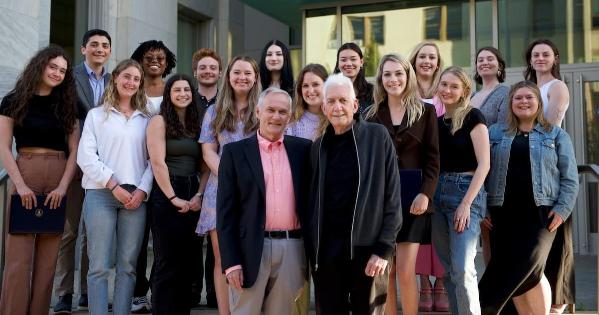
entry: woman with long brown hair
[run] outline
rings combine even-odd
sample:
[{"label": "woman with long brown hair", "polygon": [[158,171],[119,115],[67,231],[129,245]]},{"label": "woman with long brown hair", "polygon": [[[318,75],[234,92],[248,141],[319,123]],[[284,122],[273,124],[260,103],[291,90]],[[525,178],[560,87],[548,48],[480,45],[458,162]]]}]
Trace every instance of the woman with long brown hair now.
[{"label": "woman with long brown hair", "polygon": [[295,89],[295,94],[293,100],[293,110],[292,121],[289,125],[286,132],[289,135],[305,138],[313,141],[315,139],[324,132],[324,127],[326,124],[326,119],[322,111],[322,107],[324,100],[323,87],[328,75],[326,70],[321,64],[308,64],[300,71]]},{"label": "woman with long brown hair", "polygon": [[97,314],[104,314],[108,308],[108,281],[109,271],[112,267],[111,258],[116,246],[116,271],[113,310],[114,314],[123,315],[129,314],[135,282],[136,261],[141,247],[146,219],[146,205],[145,200],[152,187],[153,176],[146,146],[146,129],[150,116],[146,104],[146,96],[141,87],[144,81],[143,70],[140,64],[133,60],[124,60],[117,65],[101,101],[102,105],[89,110],[84,126],[79,148],[77,161],[83,172],[82,186],[86,191],[83,207],[83,218],[87,233],[89,262],[88,283],[88,293],[90,313]]},{"label": "woman with long brown hair", "polygon": [[[553,125],[561,127],[566,112],[569,106],[569,92],[565,83],[561,80],[560,67],[560,55],[556,45],[548,39],[540,39],[532,42],[528,47],[524,55],[526,64],[524,75],[525,79],[536,83],[540,90],[545,119]],[[567,304],[575,304],[574,260],[572,219],[568,218],[558,229],[557,234],[547,261],[546,274],[552,289],[552,313],[562,314]]]},{"label": "woman with long brown hair", "polygon": [[203,119],[199,142],[202,146],[203,157],[211,172],[206,187],[202,204],[200,218],[196,230],[197,234],[205,234],[209,232],[213,247],[215,260],[214,265],[214,280],[219,312],[220,315],[229,314],[228,289],[221,267],[220,256],[216,231],[216,198],[218,182],[218,169],[223,146],[228,143],[241,140],[250,136],[257,128],[257,119],[255,115],[255,109],[261,89],[260,78],[257,63],[252,58],[244,56],[237,56],[231,60],[226,70],[224,79],[220,87],[216,104],[212,105],[207,109]]},{"label": "woman with long brown hair", "polygon": [[[75,83],[72,74],[72,64],[65,51],[58,46],[49,46],[37,52],[27,65],[19,77],[15,86],[3,99],[0,105],[0,159],[14,185],[7,205],[11,204],[10,199],[19,197],[23,208],[30,210],[41,206],[40,202],[52,209],[59,207],[64,201],[68,186],[72,179],[76,168],[76,152],[79,139],[79,129],[76,117],[76,104]],[[55,267],[62,234],[13,234],[9,232],[6,236],[4,255],[6,259],[4,268],[0,306],[0,314],[21,314],[46,315],[50,304]],[[16,141],[17,159],[12,154],[13,135]],[[9,217],[13,211],[23,211],[17,208],[6,211]],[[44,194],[44,201],[36,197]]]},{"label": "woman with long brown hair", "polygon": [[153,238],[154,252],[154,259],[152,281],[152,309],[155,314],[189,314],[191,305],[191,285],[194,279],[189,276],[193,271],[193,260],[188,259],[189,252],[194,250],[195,227],[197,223],[203,192],[198,177],[202,163],[201,148],[196,139],[200,129],[200,114],[196,102],[192,79],[184,74],[177,74],[170,77],[166,83],[163,101],[160,107],[160,113],[150,120],[147,131],[148,149],[155,180],[149,200],[148,213]]},{"label": "woman with long brown hair", "polygon": [[373,102],[373,85],[366,80],[364,65],[364,57],[362,51],[358,45],[352,42],[349,42],[342,45],[337,52],[337,59],[334,71],[334,73],[341,73],[352,80],[356,96],[359,102],[359,113],[363,113]]}]

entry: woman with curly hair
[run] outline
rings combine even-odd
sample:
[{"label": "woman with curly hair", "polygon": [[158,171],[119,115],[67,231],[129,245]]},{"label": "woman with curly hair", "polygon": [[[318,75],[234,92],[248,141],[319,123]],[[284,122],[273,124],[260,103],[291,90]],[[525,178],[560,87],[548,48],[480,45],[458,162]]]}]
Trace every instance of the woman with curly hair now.
[{"label": "woman with curly hair", "polygon": [[262,87],[265,89],[271,86],[277,87],[287,92],[291,96],[293,97],[293,73],[289,48],[282,42],[276,39],[266,43],[262,51],[261,57],[259,65],[261,82]]},{"label": "woman with curly hair", "polygon": [[195,228],[198,218],[203,194],[198,178],[202,158],[200,146],[196,139],[200,129],[199,113],[191,77],[177,73],[166,82],[165,91],[160,113],[150,120],[147,131],[148,150],[155,179],[149,201],[148,212],[154,244],[154,259],[152,289],[152,307],[154,314],[189,314],[191,305],[191,286],[193,278],[188,275],[192,273],[192,260],[188,259],[189,251],[194,247]]},{"label": "woman with curly hair", "polygon": [[143,69],[136,61],[128,59],[119,63],[113,71],[109,83],[101,101],[102,105],[90,110],[85,121],[78,152],[77,162],[83,173],[82,185],[86,192],[83,205],[83,221],[87,231],[89,264],[88,279],[88,293],[90,314],[105,314],[108,307],[108,282],[109,270],[113,267],[111,257],[116,248],[116,274],[114,288],[113,314],[122,315],[129,314],[135,281],[135,273],[136,261],[141,247],[146,218],[146,205],[145,200],[152,186],[153,176],[146,147],[146,129],[150,115],[146,107],[146,95],[140,88],[144,82]]},{"label": "woman with curly hair", "polygon": [[214,281],[217,299],[219,314],[229,314],[228,289],[221,267],[220,254],[216,232],[216,201],[218,181],[218,170],[223,146],[228,143],[237,141],[247,138],[257,129],[258,123],[255,113],[255,109],[261,89],[260,78],[257,64],[254,59],[246,56],[237,56],[231,60],[225,72],[225,77],[220,86],[216,104],[209,106],[204,116],[198,142],[201,144],[203,157],[211,173],[210,173],[202,203],[200,217],[196,230],[201,235],[209,233],[213,248],[215,260],[214,265]]},{"label": "woman with curly hair", "polygon": [[142,87],[146,94],[150,106],[148,110],[153,115],[160,113],[160,105],[162,101],[165,84],[164,79],[176,67],[176,56],[162,41],[154,40],[148,40],[140,44],[130,57],[142,65],[144,73],[144,86]]},{"label": "woman with curly hair", "polygon": [[[24,208],[31,209],[39,207],[37,196],[45,195],[43,203],[51,209],[55,209],[63,203],[66,192],[75,172],[79,129],[76,114],[76,94],[71,62],[62,48],[55,46],[49,46],[37,52],[27,65],[17,80],[15,87],[5,96],[0,104],[0,159],[14,185],[9,198],[19,198]],[[0,306],[0,314],[21,314],[46,315],[50,304],[55,267],[61,238],[61,234],[15,234],[7,233],[4,255],[6,259],[4,268]],[[16,161],[12,153],[13,135],[16,142],[17,156]]]}]

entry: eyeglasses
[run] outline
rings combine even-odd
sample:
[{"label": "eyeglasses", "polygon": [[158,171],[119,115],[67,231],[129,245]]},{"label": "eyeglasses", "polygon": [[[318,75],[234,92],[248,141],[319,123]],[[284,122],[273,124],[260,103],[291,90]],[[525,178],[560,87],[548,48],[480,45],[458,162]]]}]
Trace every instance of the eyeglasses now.
[{"label": "eyeglasses", "polygon": [[148,63],[150,63],[156,61],[159,63],[161,63],[165,61],[165,56],[159,56],[147,55],[149,56],[144,56],[144,61]]}]

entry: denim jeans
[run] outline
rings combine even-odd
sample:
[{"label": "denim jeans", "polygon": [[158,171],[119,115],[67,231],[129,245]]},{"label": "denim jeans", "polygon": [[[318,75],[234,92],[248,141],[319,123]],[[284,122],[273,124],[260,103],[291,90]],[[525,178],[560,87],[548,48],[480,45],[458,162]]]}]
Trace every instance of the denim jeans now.
[{"label": "denim jeans", "polygon": [[471,183],[472,176],[458,173],[442,173],[439,180],[434,199],[436,210],[432,218],[432,242],[446,271],[445,281],[452,313],[461,315],[474,314],[481,314],[478,291],[476,271],[474,262],[476,254],[480,231],[479,223],[484,218],[486,207],[486,193],[482,187],[470,207],[470,224],[461,234],[455,231],[453,222],[455,213]]},{"label": "denim jeans", "polygon": [[[116,271],[113,306],[113,315],[129,315],[136,274],[135,270],[137,257],[141,246],[146,217],[146,205],[143,201],[138,209],[131,210],[125,209],[123,205],[116,199],[108,189],[91,189],[86,191],[83,207],[83,216],[87,234],[88,244],[89,269],[88,274],[88,293],[90,314],[108,314],[108,279],[112,261],[111,256],[114,251],[113,247],[116,243]],[[116,242],[112,241],[116,235]]]}]

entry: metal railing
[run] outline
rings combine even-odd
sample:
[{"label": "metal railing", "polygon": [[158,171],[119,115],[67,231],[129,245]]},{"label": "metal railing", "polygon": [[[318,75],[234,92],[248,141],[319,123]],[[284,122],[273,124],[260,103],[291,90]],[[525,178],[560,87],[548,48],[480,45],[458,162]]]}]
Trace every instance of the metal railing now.
[{"label": "metal railing", "polygon": [[6,169],[0,169],[0,209],[3,211],[0,211],[1,218],[0,219],[0,251],[1,249],[0,258],[0,283],[2,282],[4,262],[5,242],[5,231],[6,227],[5,226],[6,222],[5,221],[7,210],[9,177]]}]

